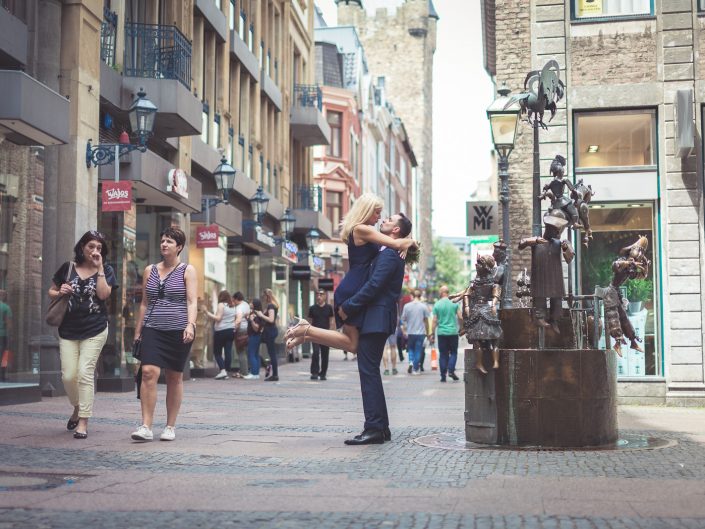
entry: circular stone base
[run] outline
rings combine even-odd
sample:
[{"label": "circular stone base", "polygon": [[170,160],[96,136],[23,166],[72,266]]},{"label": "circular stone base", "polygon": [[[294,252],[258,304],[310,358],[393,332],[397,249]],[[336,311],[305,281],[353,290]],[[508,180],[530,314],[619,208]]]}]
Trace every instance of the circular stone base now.
[{"label": "circular stone base", "polygon": [[602,451],[625,450],[646,450],[666,448],[677,445],[677,441],[664,439],[629,433],[620,433],[618,440],[614,443],[606,445],[585,447],[563,447],[519,446],[480,444],[466,441],[464,437],[457,434],[441,432],[412,439],[411,442],[421,446],[446,450],[457,450],[461,451],[482,450],[517,451]]}]

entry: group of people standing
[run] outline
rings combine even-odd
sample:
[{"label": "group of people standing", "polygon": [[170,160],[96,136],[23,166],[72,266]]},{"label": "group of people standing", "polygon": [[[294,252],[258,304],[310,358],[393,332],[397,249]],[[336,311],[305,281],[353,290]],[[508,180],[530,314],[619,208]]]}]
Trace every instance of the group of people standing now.
[{"label": "group of people standing", "polygon": [[226,291],[220,291],[218,298],[218,304],[214,314],[204,308],[205,315],[213,322],[213,354],[220,372],[214,377],[219,380],[229,378],[232,362],[233,346],[238,356],[239,369],[233,372],[233,377],[249,380],[259,379],[261,366],[259,351],[261,343],[265,343],[270,359],[271,374],[263,380],[268,381],[278,381],[278,365],[275,347],[275,340],[278,334],[277,321],[279,305],[271,289],[265,289],[261,298],[254,298],[248,303],[241,292],[236,292],[232,296]]}]

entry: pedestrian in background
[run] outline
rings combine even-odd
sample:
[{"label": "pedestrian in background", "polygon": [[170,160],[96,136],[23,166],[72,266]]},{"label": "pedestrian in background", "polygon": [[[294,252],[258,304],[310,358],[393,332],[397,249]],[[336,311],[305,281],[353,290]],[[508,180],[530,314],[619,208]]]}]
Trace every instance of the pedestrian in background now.
[{"label": "pedestrian in background", "polygon": [[401,316],[402,331],[407,339],[407,350],[409,358],[408,374],[420,375],[420,369],[421,355],[424,345],[424,341],[427,336],[430,338],[428,320],[430,316],[430,312],[426,304],[421,301],[421,290],[414,290],[414,299],[410,302],[405,304]]},{"label": "pedestrian in background", "polygon": [[462,317],[460,305],[449,300],[449,288],[444,284],[439,290],[440,299],[434,304],[432,312],[433,316],[433,334],[437,333],[438,339],[438,347],[440,358],[440,382],[446,382],[446,375],[455,381],[460,379],[455,373],[458,349],[458,339],[459,325],[462,321]]},{"label": "pedestrian in background", "polygon": [[160,436],[161,441],[173,441],[175,437],[175,425],[183,396],[183,372],[195,336],[197,312],[197,280],[195,268],[180,261],[180,254],[186,244],[186,236],[180,228],[168,227],[160,235],[160,250],[163,261],[146,267],[143,274],[143,295],[136,330],[136,340],[141,341],[141,376],[140,393],[142,417],[142,425],[130,435],[133,440],[143,442],[153,440],[152,425],[157,396],[157,383],[161,369],[165,369],[167,392],[166,398],[167,418],[166,425]]},{"label": "pedestrian in background", "polygon": [[103,234],[93,230],[85,233],[74,246],[74,261],[64,262],[54,275],[48,295],[53,299],[63,296],[69,296],[66,314],[58,328],[62,380],[68,399],[74,409],[67,423],[67,430],[75,430],[74,439],[87,439],[87,423],[93,412],[95,371],[97,360],[108,337],[108,315],[105,302],[117,286],[115,274],[111,266],[104,263],[108,253],[107,243]]},{"label": "pedestrian in background", "polygon": [[268,288],[264,290],[262,297],[262,304],[267,306],[264,311],[260,311],[257,315],[264,323],[264,329],[262,335],[262,341],[266,344],[271,364],[271,374],[264,381],[278,381],[278,363],[276,351],[275,341],[278,335],[277,317],[279,308],[279,304],[271,289]]},{"label": "pedestrian in background", "polygon": [[[335,320],[333,307],[326,301],[326,291],[318,289],[316,296],[316,303],[310,306],[308,313],[308,320],[313,326],[318,328],[335,330]],[[310,369],[311,374],[310,379],[325,381],[328,367],[330,347],[313,342],[312,347],[313,350]]]},{"label": "pedestrian in background", "polygon": [[[394,375],[398,374],[397,365],[397,333],[395,333],[390,335],[387,340],[385,345],[385,349],[382,357],[383,361],[384,370],[383,374],[386,376],[390,375],[389,366],[391,362],[392,369],[391,374]],[[389,363],[388,362],[389,357]]]},{"label": "pedestrian in background", "polygon": [[214,322],[213,331],[213,354],[219,369],[219,373],[214,378],[217,380],[228,379],[228,370],[232,362],[232,350],[235,337],[235,321],[237,312],[230,295],[227,291],[223,290],[218,295],[218,304],[215,314],[205,310],[206,316]]},{"label": "pedestrian in background", "polygon": [[243,378],[249,380],[259,379],[260,363],[259,349],[260,347],[262,334],[264,330],[264,322],[258,314],[262,314],[262,304],[259,298],[253,298],[251,305],[251,310],[247,317],[247,324],[248,342],[247,346],[248,354],[249,374]]},{"label": "pedestrian in background", "polygon": [[250,312],[250,306],[245,300],[242,293],[239,291],[233,294],[232,299],[236,310],[235,327],[235,341],[234,341],[238,362],[238,367],[234,372],[234,378],[242,378],[248,374],[248,343],[249,339],[247,331],[248,324],[247,319]]}]

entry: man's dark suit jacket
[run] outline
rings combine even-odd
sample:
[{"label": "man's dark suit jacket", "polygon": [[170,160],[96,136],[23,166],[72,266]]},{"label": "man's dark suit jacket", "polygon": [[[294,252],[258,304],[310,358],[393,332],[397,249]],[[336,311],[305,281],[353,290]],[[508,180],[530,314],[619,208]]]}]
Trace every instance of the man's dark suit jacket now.
[{"label": "man's dark suit jacket", "polygon": [[360,334],[382,333],[389,335],[395,333],[397,325],[397,308],[404,276],[405,264],[396,251],[390,248],[386,248],[380,252],[371,265],[368,279],[361,289],[351,298],[342,304],[343,311],[349,316],[353,316],[364,310],[365,314]]}]

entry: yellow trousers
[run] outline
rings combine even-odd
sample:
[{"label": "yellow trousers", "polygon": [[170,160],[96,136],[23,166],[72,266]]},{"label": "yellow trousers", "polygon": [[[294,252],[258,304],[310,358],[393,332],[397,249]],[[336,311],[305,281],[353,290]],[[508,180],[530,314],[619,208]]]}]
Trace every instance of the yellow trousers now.
[{"label": "yellow trousers", "polygon": [[96,363],[108,336],[108,326],[105,330],[96,336],[82,340],[69,340],[60,338],[60,354],[63,385],[72,406],[79,407],[78,416],[84,418],[91,417],[94,398],[94,384]]}]

